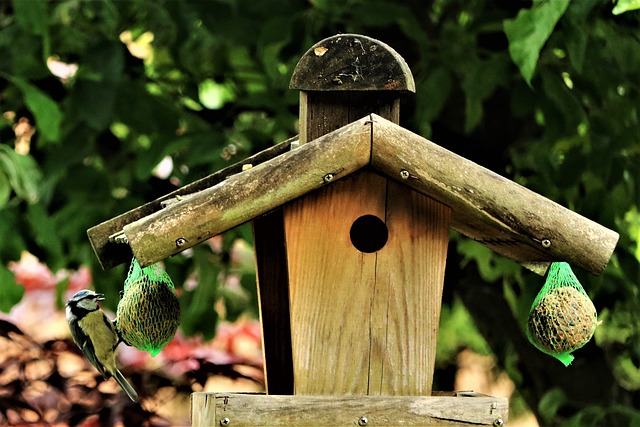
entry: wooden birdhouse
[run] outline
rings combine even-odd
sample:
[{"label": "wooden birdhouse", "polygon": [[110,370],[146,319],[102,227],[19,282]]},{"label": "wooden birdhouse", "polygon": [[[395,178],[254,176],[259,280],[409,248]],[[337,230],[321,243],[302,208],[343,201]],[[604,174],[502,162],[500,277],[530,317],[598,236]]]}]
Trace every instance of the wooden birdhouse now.
[{"label": "wooden birdhouse", "polygon": [[266,371],[267,395],[195,393],[192,398],[193,425],[500,425],[507,420],[508,403],[505,398],[448,393],[433,395],[432,382],[449,233],[450,227],[541,274],[552,261],[566,261],[598,275],[604,269],[617,242],[617,234],[529,190],[398,126],[400,97],[415,90],[413,78],[405,61],[390,47],[366,36],[345,34],[321,40],[300,59],[291,80],[291,88],[300,91],[300,135],[87,231],[104,269],[129,260],[132,252],[142,266],[152,264],[241,224],[252,220]]}]

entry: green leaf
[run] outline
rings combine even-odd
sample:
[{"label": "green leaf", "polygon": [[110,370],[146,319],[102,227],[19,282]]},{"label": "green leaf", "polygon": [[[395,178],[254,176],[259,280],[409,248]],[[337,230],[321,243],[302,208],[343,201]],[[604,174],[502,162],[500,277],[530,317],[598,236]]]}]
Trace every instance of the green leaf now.
[{"label": "green leaf", "polygon": [[76,120],[81,120],[85,122],[94,129],[99,131],[103,130],[109,126],[113,120],[114,108],[116,101],[116,90],[113,82],[95,81],[80,79],[76,83],[71,100],[71,110]]},{"label": "green leaf", "polygon": [[48,17],[46,4],[46,0],[13,0],[12,4],[17,23],[24,30],[32,34],[39,35],[44,35],[46,32],[48,24]]},{"label": "green leaf", "polygon": [[11,185],[9,180],[4,172],[0,170],[0,209],[4,207],[8,201],[11,193]]},{"label": "green leaf", "polygon": [[209,258],[211,253],[205,248],[194,248],[193,254],[198,278],[198,284],[193,292],[183,293],[180,298],[181,310],[180,321],[181,329],[187,337],[200,332],[206,340],[211,339],[215,334],[218,315],[214,308],[218,293],[218,278],[220,271],[220,264],[213,262]]},{"label": "green leaf", "polygon": [[544,93],[552,102],[557,108],[558,113],[555,118],[563,122],[563,131],[570,135],[575,134],[580,123],[588,121],[584,110],[574,91],[568,88],[560,75],[543,70],[541,73],[542,85],[544,89]]},{"label": "green leaf", "polygon": [[60,131],[62,119],[62,113],[56,102],[38,88],[19,77],[9,77],[10,81],[19,88],[24,97],[24,101],[27,107],[33,114],[35,118],[35,124],[42,140],[56,142],[60,140]]},{"label": "green leaf", "polygon": [[640,0],[617,0],[616,4],[612,11],[613,15],[618,15],[626,12],[640,9]]},{"label": "green leaf", "polygon": [[538,407],[539,412],[543,419],[549,421],[553,419],[558,411],[567,401],[567,397],[565,393],[559,386],[550,390],[543,395],[539,402]]},{"label": "green leaf", "polygon": [[504,30],[509,42],[509,52],[514,62],[519,68],[522,75],[528,84],[531,82],[541,50],[552,32],[555,26],[566,10],[569,4],[569,0],[537,0],[532,8],[527,10],[521,10],[515,18],[504,22]]},{"label": "green leaf", "polygon": [[14,274],[0,262],[0,311],[9,312],[14,305],[18,303],[22,299],[24,292],[24,287],[16,284]]},{"label": "green leaf", "polygon": [[217,83],[211,79],[206,79],[199,84],[198,89],[200,103],[208,109],[217,110],[223,107],[226,103],[234,98],[233,93],[227,85]]},{"label": "green leaf", "polygon": [[39,198],[39,192],[38,190],[41,179],[41,174],[37,164],[33,158],[29,155],[23,155],[17,153],[7,145],[0,144],[0,170],[3,170],[9,181],[11,187],[18,197],[30,203],[35,203]]},{"label": "green leaf", "polygon": [[568,54],[572,64],[576,71],[580,72],[582,71],[587,45],[589,34],[587,30],[585,30],[584,22],[575,22],[571,18],[567,21],[565,42]]},{"label": "green leaf", "polygon": [[483,115],[483,109],[482,102],[492,94],[497,87],[505,85],[508,79],[508,66],[506,56],[496,55],[485,61],[478,62],[469,71],[465,76],[462,86],[466,96],[465,132],[469,134],[480,122]]},{"label": "green leaf", "polygon": [[431,122],[436,119],[441,112],[448,99],[452,89],[452,80],[451,75],[447,68],[441,66],[434,69],[429,75],[423,84],[417,86],[418,96],[417,100],[419,104],[418,116],[421,123],[427,122]]},{"label": "green leaf", "polygon": [[63,251],[62,244],[58,235],[56,224],[48,215],[44,208],[39,204],[33,204],[28,207],[26,216],[32,231],[33,238],[38,245],[54,257],[54,262],[63,258]]}]

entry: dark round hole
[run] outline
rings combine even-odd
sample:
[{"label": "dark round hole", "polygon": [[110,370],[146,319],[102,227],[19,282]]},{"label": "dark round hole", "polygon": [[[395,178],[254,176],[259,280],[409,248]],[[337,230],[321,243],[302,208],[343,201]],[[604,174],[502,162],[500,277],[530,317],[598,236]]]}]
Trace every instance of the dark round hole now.
[{"label": "dark round hole", "polygon": [[373,215],[364,215],[355,220],[350,229],[350,239],[355,248],[364,253],[372,253],[381,249],[386,243],[388,239],[388,230],[385,223],[379,218]]}]

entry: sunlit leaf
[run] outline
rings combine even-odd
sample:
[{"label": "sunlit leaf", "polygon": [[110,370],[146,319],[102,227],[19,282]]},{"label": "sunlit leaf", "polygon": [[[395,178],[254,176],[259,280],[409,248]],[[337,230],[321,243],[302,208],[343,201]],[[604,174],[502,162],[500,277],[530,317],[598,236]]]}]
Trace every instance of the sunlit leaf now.
[{"label": "sunlit leaf", "polygon": [[616,4],[612,11],[613,15],[618,15],[626,12],[640,9],[640,0],[617,0]]},{"label": "sunlit leaf", "polygon": [[569,0],[537,0],[531,9],[521,10],[515,18],[504,22],[504,29],[509,42],[509,52],[514,62],[519,68],[522,75],[527,83],[531,82],[541,50],[547,40],[551,34],[555,26],[566,10],[569,4]]},{"label": "sunlit leaf", "polygon": [[227,101],[233,99],[233,95],[227,86],[218,83],[211,79],[207,79],[199,84],[199,102],[207,108],[216,110],[222,108]]}]

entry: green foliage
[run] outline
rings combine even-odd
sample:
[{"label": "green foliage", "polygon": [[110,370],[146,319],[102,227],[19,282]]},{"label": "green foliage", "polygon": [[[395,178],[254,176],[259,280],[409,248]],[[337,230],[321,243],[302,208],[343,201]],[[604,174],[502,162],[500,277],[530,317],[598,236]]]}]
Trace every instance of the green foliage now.
[{"label": "green foliage", "polygon": [[35,118],[35,124],[40,131],[42,135],[41,141],[46,142],[46,141],[57,142],[60,138],[60,128],[62,119],[62,115],[58,106],[51,98],[36,87],[19,77],[10,77],[9,80],[19,88],[23,95],[26,106],[32,113]]},{"label": "green foliage", "polygon": [[542,396],[538,405],[539,413],[541,415],[543,423],[550,423],[556,416],[558,411],[568,400],[565,392],[560,388],[556,387],[549,390]]},{"label": "green foliage", "polygon": [[0,311],[5,312],[9,312],[13,306],[21,300],[24,293],[24,288],[16,283],[13,273],[8,268],[1,264],[0,265]]},{"label": "green foliage", "polygon": [[[637,0],[579,0],[536,0],[530,3],[477,0],[388,1],[384,0],[237,1],[144,1],[17,0],[0,3],[0,253],[2,309],[7,311],[22,295],[4,265],[27,249],[52,267],[91,265],[96,287],[115,302],[126,272],[121,268],[102,273],[86,237],[86,229],[296,134],[299,96],[287,86],[297,60],[315,42],[335,33],[358,32],[380,39],[395,48],[410,63],[418,93],[402,107],[402,125],[553,200],[620,233],[620,241],[611,263],[600,278],[579,276],[604,321],[592,342],[576,353],[577,360],[612,380],[607,397],[594,397],[587,387],[570,391],[569,371],[550,378],[532,368],[536,348],[516,346],[524,336],[496,336],[485,331],[503,330],[487,317],[473,317],[487,344],[512,377],[533,410],[553,424],[582,422],[592,403],[615,420],[633,418],[610,401],[633,402],[640,387],[637,344],[640,340],[638,196],[640,70]],[[213,337],[218,316],[231,318],[256,311],[254,272],[230,262],[234,239],[251,240],[247,226],[226,236],[220,252],[201,244],[191,252],[166,260],[166,268],[179,290],[182,332]],[[447,277],[454,296],[467,276],[480,276],[484,286],[499,290],[514,321],[524,326],[529,306],[544,281],[477,243],[454,234]],[[463,328],[469,317],[456,307],[443,309],[444,355],[464,345],[483,349],[477,335]],[[35,129],[28,154],[18,154],[13,148],[16,124],[25,117]],[[567,400],[558,409],[537,403],[554,387],[564,391]],[[174,167],[163,176],[156,167],[169,157]],[[192,278],[197,277],[197,286],[182,285]]]},{"label": "green foliage", "polygon": [[181,310],[180,323],[180,327],[187,336],[200,333],[207,339],[211,339],[215,335],[216,325],[218,315],[214,308],[217,297],[219,284],[219,275],[221,271],[221,263],[216,261],[212,256],[209,250],[205,248],[198,248],[194,253],[194,262],[197,273],[197,285],[194,290],[187,293],[180,298]]},{"label": "green foliage", "polygon": [[34,159],[29,155],[22,155],[17,153],[7,145],[0,145],[0,208],[4,207],[9,201],[12,190],[18,198],[28,203],[37,203],[39,196],[39,187],[41,179],[41,171]]},{"label": "green foliage", "polygon": [[468,348],[479,354],[490,354],[490,349],[483,337],[474,326],[472,318],[459,299],[455,299],[451,305],[443,305],[441,309],[440,329],[448,332],[438,337],[436,359],[439,364],[452,363],[460,350],[463,348]]},{"label": "green foliage", "polygon": [[613,15],[618,15],[626,12],[640,9],[640,0],[617,0],[615,6],[612,11]]},{"label": "green foliage", "polygon": [[521,10],[514,19],[504,20],[504,30],[509,40],[509,52],[513,60],[519,68],[522,75],[527,83],[530,84],[539,58],[540,52],[555,26],[566,10],[569,4],[569,0],[536,0],[530,10]]}]

